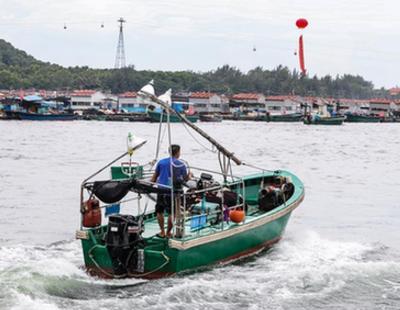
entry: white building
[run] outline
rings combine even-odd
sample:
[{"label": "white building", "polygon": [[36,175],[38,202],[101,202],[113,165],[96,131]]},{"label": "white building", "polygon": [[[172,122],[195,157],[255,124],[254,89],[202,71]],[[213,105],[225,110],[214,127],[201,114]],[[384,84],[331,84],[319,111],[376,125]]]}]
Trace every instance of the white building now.
[{"label": "white building", "polygon": [[229,113],[230,111],[230,107],[229,105],[230,101],[229,99],[226,95],[222,95],[220,96],[221,100],[221,112],[224,113]]},{"label": "white building", "polygon": [[82,110],[94,108],[94,109],[98,109],[103,106],[104,101],[107,97],[106,95],[99,91],[91,90],[75,90],[71,95],[71,108],[75,110]]},{"label": "white building", "polygon": [[124,93],[119,95],[118,98],[118,103],[119,111],[129,113],[145,113],[149,104],[148,103],[144,98],[140,96],[135,92],[126,92]]},{"label": "white building", "polygon": [[213,93],[205,92],[194,92],[189,95],[189,104],[193,104],[194,109],[198,113],[221,113],[223,109],[223,102],[222,97],[218,95]]},{"label": "white building", "polygon": [[293,113],[300,112],[301,108],[300,107],[300,101],[295,99],[293,96],[269,96],[265,98],[265,110],[271,114],[280,114]]},{"label": "white building", "polygon": [[232,96],[230,104],[233,109],[235,109],[239,108],[243,111],[264,111],[265,113],[266,105],[265,97],[263,94],[253,93],[240,93]]},{"label": "white building", "polygon": [[338,113],[352,112],[352,113],[356,112],[360,113],[363,109],[369,111],[369,100],[359,99],[348,99],[342,98],[335,101],[338,103],[339,109]]},{"label": "white building", "polygon": [[379,98],[375,98],[377,99],[371,99],[369,102],[370,114],[372,114],[382,116],[388,116],[388,113],[392,110],[396,110],[397,108],[396,104],[395,103],[390,101],[390,100]]}]

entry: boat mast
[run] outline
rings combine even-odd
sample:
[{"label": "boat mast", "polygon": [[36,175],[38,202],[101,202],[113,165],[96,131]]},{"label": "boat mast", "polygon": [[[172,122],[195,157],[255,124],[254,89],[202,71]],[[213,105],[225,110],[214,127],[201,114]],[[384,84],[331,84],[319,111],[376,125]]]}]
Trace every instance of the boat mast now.
[{"label": "boat mast", "polygon": [[217,148],[218,152],[219,151],[228,158],[235,162],[237,165],[241,165],[242,161],[234,155],[234,153],[229,151],[223,146],[219,143],[213,138],[201,129],[189,121],[185,116],[178,113],[173,109],[166,103],[158,98],[154,95],[144,90],[142,90],[139,92],[148,97],[153,101],[157,103],[170,113],[175,115],[184,123],[190,127],[206,139]]}]

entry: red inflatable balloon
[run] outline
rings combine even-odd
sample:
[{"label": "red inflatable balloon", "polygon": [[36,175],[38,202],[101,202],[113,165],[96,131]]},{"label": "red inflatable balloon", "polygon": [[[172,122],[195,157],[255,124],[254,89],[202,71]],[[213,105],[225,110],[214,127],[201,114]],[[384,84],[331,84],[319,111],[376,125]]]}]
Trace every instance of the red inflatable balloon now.
[{"label": "red inflatable balloon", "polygon": [[296,25],[299,29],[303,29],[307,27],[308,25],[308,21],[306,19],[302,18],[301,18],[296,21]]}]

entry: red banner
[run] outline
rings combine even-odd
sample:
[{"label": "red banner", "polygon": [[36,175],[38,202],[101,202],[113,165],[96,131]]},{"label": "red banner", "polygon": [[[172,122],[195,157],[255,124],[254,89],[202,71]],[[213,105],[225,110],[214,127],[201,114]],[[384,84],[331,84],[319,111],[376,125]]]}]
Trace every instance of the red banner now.
[{"label": "red banner", "polygon": [[304,54],[303,41],[303,37],[302,34],[299,38],[299,58],[300,68],[302,75],[306,75],[306,72],[304,60]]}]

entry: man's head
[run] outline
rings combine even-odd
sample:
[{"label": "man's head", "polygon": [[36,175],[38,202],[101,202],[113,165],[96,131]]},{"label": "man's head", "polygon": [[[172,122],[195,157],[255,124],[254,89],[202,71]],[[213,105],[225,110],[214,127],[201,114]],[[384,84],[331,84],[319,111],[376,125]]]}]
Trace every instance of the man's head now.
[{"label": "man's head", "polygon": [[180,146],[176,144],[172,144],[169,150],[171,156],[175,158],[179,158],[180,156]]}]

